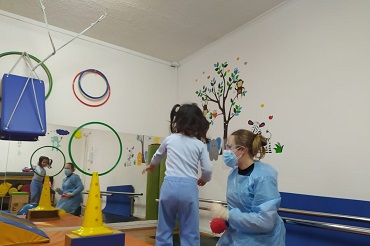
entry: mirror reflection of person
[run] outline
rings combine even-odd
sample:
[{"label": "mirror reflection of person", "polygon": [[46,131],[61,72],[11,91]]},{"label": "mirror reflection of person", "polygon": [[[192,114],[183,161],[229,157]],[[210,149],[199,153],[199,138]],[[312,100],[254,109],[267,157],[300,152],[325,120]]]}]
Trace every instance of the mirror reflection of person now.
[{"label": "mirror reflection of person", "polygon": [[30,203],[34,204],[38,204],[40,199],[43,185],[43,181],[46,174],[45,166],[46,167],[51,168],[52,163],[53,161],[47,157],[45,156],[40,156],[39,159],[38,164],[34,169],[34,175],[31,182],[30,186],[30,190],[31,194]]},{"label": "mirror reflection of person", "polygon": [[62,188],[58,188],[55,190],[61,197],[56,206],[56,207],[64,210],[68,213],[78,216],[81,214],[81,205],[83,201],[82,192],[84,190],[84,186],[79,175],[74,173],[75,169],[74,165],[70,162],[65,164],[64,172],[66,176],[62,182]]}]

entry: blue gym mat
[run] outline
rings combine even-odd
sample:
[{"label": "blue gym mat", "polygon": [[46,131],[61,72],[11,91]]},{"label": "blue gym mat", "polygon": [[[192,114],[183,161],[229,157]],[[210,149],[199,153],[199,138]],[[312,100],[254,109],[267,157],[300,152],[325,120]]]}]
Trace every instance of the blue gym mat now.
[{"label": "blue gym mat", "polygon": [[35,79],[30,79],[26,77],[10,74],[4,74],[2,81],[2,100],[0,130],[2,140],[6,140],[36,141],[38,136],[44,136],[46,133],[46,120],[45,97],[45,87],[43,81]]}]

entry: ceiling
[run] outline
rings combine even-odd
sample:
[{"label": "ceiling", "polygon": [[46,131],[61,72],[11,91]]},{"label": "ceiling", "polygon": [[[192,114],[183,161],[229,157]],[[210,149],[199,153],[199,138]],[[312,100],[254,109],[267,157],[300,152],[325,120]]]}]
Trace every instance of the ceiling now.
[{"label": "ceiling", "polygon": [[[43,2],[49,24],[72,32],[79,33],[90,25],[106,12],[107,17],[85,33],[86,36],[93,38],[170,62],[179,62],[194,53],[273,8],[284,2],[286,0],[44,0]],[[37,21],[44,22],[43,14],[38,0],[0,0],[0,9],[4,11],[29,18]]]}]

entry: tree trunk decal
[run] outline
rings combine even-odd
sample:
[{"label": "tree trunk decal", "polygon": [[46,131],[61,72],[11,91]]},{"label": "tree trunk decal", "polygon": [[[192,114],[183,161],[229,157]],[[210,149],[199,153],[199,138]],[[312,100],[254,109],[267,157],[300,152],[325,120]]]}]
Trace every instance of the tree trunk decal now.
[{"label": "tree trunk decal", "polygon": [[144,148],[144,139],[145,141],[144,137],[146,136],[142,135],[137,135],[137,139],[141,144],[141,148],[142,158],[141,162],[144,163],[145,163]]}]

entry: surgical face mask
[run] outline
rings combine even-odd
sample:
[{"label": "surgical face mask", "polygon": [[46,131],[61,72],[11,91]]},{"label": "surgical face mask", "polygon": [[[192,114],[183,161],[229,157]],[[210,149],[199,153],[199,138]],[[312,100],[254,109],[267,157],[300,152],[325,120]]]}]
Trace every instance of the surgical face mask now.
[{"label": "surgical face mask", "polygon": [[241,156],[237,157],[236,158],[235,151],[237,150],[224,150],[223,153],[223,159],[226,165],[232,168],[236,166],[238,161]]},{"label": "surgical face mask", "polygon": [[65,169],[64,172],[66,176],[69,176],[71,173],[72,172],[68,169]]}]

